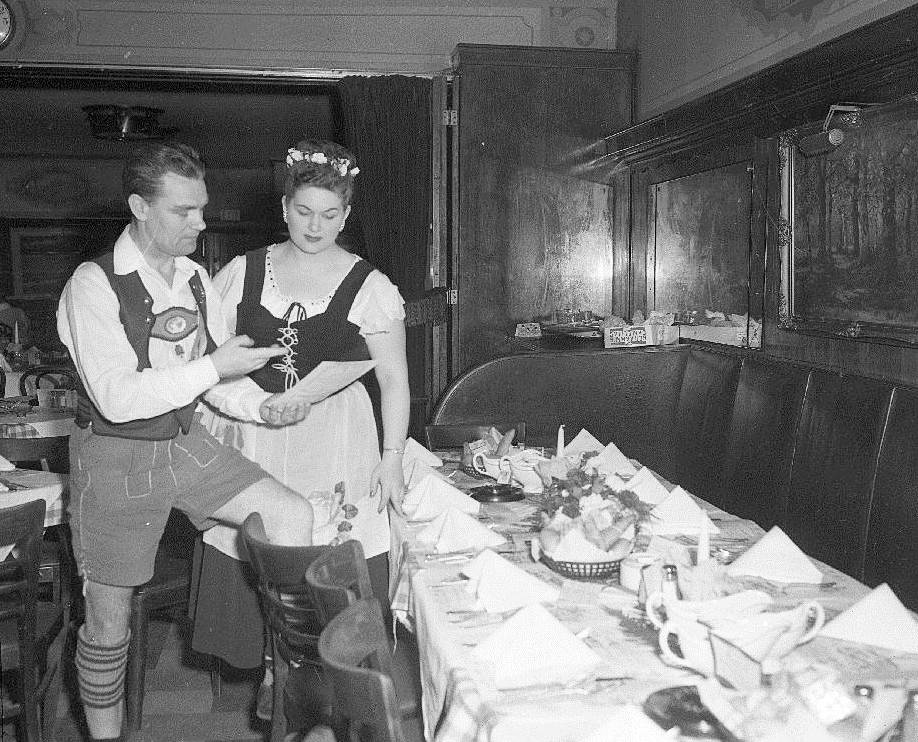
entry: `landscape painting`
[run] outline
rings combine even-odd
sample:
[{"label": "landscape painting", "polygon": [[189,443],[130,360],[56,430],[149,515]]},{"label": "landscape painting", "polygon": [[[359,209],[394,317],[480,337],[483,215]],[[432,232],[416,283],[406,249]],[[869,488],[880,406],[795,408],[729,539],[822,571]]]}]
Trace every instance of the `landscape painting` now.
[{"label": "landscape painting", "polygon": [[849,118],[850,124],[843,127],[843,141],[828,153],[805,157],[797,150],[792,159],[793,215],[784,215],[793,222],[793,288],[791,312],[795,321],[837,323],[837,330],[856,337],[861,334],[897,336],[896,329],[918,328],[918,172],[918,102],[912,98],[891,106],[865,110]]}]

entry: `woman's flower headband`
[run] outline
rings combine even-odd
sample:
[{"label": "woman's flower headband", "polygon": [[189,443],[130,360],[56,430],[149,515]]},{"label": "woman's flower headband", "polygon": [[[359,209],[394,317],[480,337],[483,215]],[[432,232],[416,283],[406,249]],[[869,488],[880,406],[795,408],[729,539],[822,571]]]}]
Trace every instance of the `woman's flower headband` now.
[{"label": "woman's flower headband", "polygon": [[287,152],[286,161],[287,166],[291,167],[297,162],[310,162],[315,164],[328,165],[336,171],[340,177],[344,177],[348,175],[355,176],[360,172],[358,167],[350,168],[351,162],[345,158],[335,158],[330,160],[324,152],[312,152],[307,154],[295,148],[289,148]]}]

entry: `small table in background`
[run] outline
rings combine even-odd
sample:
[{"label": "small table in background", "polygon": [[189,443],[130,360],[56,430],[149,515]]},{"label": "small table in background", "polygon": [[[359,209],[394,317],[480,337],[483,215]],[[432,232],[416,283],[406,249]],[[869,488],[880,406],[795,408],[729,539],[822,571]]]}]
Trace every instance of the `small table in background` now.
[{"label": "small table in background", "polygon": [[75,416],[73,410],[58,410],[46,408],[36,407],[31,409],[24,415],[13,413],[0,414],[0,438],[40,438],[68,436]]}]

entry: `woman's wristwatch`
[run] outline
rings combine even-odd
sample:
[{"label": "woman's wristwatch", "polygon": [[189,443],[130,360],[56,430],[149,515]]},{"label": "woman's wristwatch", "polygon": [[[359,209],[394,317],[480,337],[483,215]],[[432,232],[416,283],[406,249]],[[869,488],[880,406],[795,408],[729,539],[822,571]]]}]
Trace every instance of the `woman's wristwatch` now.
[{"label": "woman's wristwatch", "polygon": [[383,453],[388,452],[393,453],[397,455],[404,455],[404,446],[401,447],[383,447]]}]

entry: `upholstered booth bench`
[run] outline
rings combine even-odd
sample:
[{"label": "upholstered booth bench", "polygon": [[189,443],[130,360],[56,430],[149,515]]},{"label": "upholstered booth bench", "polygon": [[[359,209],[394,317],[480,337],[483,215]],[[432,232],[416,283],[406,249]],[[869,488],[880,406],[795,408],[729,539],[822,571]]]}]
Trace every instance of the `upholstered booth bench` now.
[{"label": "upholstered booth bench", "polygon": [[565,423],[568,440],[584,427],[603,442],[614,441],[624,452],[692,492],[733,513],[754,520],[766,529],[776,524],[786,531],[807,553],[872,586],[886,581],[908,607],[918,611],[918,389],[760,357],[758,353],[684,345],[660,348],[523,354],[497,358],[467,372],[446,390],[429,422],[439,424],[517,419],[526,420],[528,445],[554,445],[558,423]]}]

